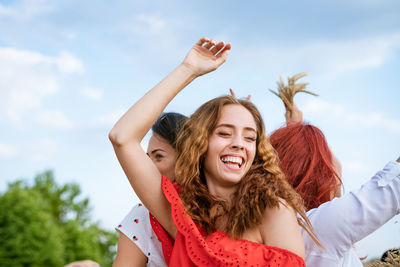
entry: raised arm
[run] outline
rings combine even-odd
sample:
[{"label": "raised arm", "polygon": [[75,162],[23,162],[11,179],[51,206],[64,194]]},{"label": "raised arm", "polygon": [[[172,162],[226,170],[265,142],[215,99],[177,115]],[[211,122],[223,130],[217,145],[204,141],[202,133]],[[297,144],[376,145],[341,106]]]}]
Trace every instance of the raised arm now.
[{"label": "raised arm", "polygon": [[131,185],[142,202],[168,232],[173,238],[176,233],[176,229],[171,218],[170,207],[162,192],[161,185],[161,174],[143,150],[140,143],[143,138],[169,102],[186,86],[197,77],[217,69],[225,61],[231,45],[221,42],[217,43],[213,40],[202,38],[191,49],[181,64],[132,106],[120,119],[115,125],[109,134],[109,137],[112,143],[118,159]]},{"label": "raised arm", "polygon": [[286,104],[285,106],[285,110],[286,110],[285,114],[286,124],[294,123],[303,121],[303,117],[302,112],[296,105],[294,102],[293,105],[290,107],[289,108]]},{"label": "raised arm", "polygon": [[[362,239],[377,229],[393,217],[400,213],[400,166],[399,160],[390,162],[380,171],[367,182],[362,185],[360,189],[349,192],[341,197],[325,203],[314,209],[310,210],[307,214],[314,228],[316,234],[328,253],[339,254],[343,253],[349,249],[356,242]],[[319,259],[318,252],[314,252],[317,253],[315,260]],[[304,232],[303,238],[309,238]],[[312,244],[312,242],[304,242],[307,244]]]}]

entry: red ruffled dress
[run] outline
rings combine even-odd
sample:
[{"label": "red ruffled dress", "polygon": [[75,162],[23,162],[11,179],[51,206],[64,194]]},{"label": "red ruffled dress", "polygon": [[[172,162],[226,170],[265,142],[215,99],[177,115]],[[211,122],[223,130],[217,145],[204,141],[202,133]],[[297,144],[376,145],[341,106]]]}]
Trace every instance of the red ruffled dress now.
[{"label": "red ruffled dress", "polygon": [[152,226],[159,239],[162,243],[164,257],[169,266],[179,266],[183,267],[192,266],[254,266],[285,267],[305,267],[305,262],[301,257],[294,253],[287,250],[241,239],[232,239],[225,233],[218,230],[206,237],[204,229],[194,223],[190,216],[186,214],[183,204],[180,199],[177,186],[166,177],[162,177],[162,188],[165,195],[171,206],[171,214],[178,231],[174,242],[153,216],[150,216]]}]

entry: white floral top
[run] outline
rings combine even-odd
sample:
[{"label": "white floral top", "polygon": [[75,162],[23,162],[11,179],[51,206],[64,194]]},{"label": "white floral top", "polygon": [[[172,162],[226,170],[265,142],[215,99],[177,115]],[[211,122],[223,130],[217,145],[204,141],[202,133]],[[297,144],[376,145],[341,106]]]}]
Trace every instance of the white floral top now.
[{"label": "white floral top", "polygon": [[135,243],[138,247],[148,259],[147,266],[152,267],[160,267],[167,266],[163,256],[162,245],[152,228],[150,221],[150,217],[149,212],[143,204],[139,203],[131,209],[131,210],[122,221],[115,229],[129,238],[131,241]]}]

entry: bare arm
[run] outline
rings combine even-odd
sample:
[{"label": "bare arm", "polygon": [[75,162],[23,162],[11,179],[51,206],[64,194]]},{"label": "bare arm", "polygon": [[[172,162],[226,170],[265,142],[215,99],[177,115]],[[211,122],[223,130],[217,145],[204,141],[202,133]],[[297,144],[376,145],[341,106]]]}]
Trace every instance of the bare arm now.
[{"label": "bare arm", "polygon": [[137,246],[127,237],[123,234],[120,234],[119,238],[118,243],[117,255],[113,264],[113,267],[137,267],[141,266],[145,267],[147,264],[147,258]]},{"label": "bare arm", "polygon": [[288,124],[297,122],[301,122],[303,121],[303,117],[302,112],[296,105],[294,102],[293,105],[290,107],[285,106],[286,111],[285,114],[286,123]]},{"label": "bare arm", "polygon": [[131,185],[142,202],[157,219],[170,235],[174,237],[176,234],[176,228],[172,221],[169,204],[162,192],[161,185],[161,174],[141,147],[140,142],[167,105],[181,90],[197,77],[217,69],[226,60],[227,54],[230,49],[230,44],[225,45],[223,42],[216,43],[205,38],[201,38],[193,47],[189,52],[182,63],[165,78],[138,101],[123,115],[110,132],[109,137],[114,147],[115,152],[120,163]]}]

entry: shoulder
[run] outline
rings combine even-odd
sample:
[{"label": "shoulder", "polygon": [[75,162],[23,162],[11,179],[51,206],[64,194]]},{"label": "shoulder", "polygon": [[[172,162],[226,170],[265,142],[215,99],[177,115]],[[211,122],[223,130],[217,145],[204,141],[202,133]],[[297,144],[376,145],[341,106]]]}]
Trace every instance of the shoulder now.
[{"label": "shoulder", "polygon": [[149,221],[149,212],[145,206],[143,204],[139,203],[135,205],[124,218],[121,222],[118,228],[120,228],[121,224],[126,224],[139,223],[137,222],[141,219],[142,220]]},{"label": "shoulder", "polygon": [[275,208],[268,208],[265,210],[262,222],[260,229],[261,234],[264,244],[281,248],[288,250],[295,253],[304,259],[305,253],[304,245],[299,224],[298,226],[297,218],[296,214],[292,207],[287,204],[285,200],[281,200],[279,206]]},{"label": "shoulder", "polygon": [[[138,250],[140,250],[142,254],[148,257],[148,266],[154,266],[149,263],[155,263],[155,266],[165,266],[165,261],[163,255],[161,242],[158,239],[156,234],[153,230],[151,224],[150,218],[150,214],[146,207],[142,204],[136,204],[130,211],[116,228],[117,231],[120,232],[120,242],[124,242],[120,245],[128,251],[134,247]],[[120,250],[119,246],[117,250]]]},{"label": "shoulder", "polygon": [[151,228],[149,215],[149,211],[145,208],[143,204],[139,203],[139,204],[135,205],[115,229],[121,233],[127,236],[132,241],[139,241],[140,237],[147,236],[151,236]]},{"label": "shoulder", "polygon": [[297,221],[296,213],[292,207],[283,199],[280,199],[279,204],[279,206],[274,208],[266,208],[264,212],[263,219],[263,223],[273,223],[279,220],[289,219],[293,219]]}]

